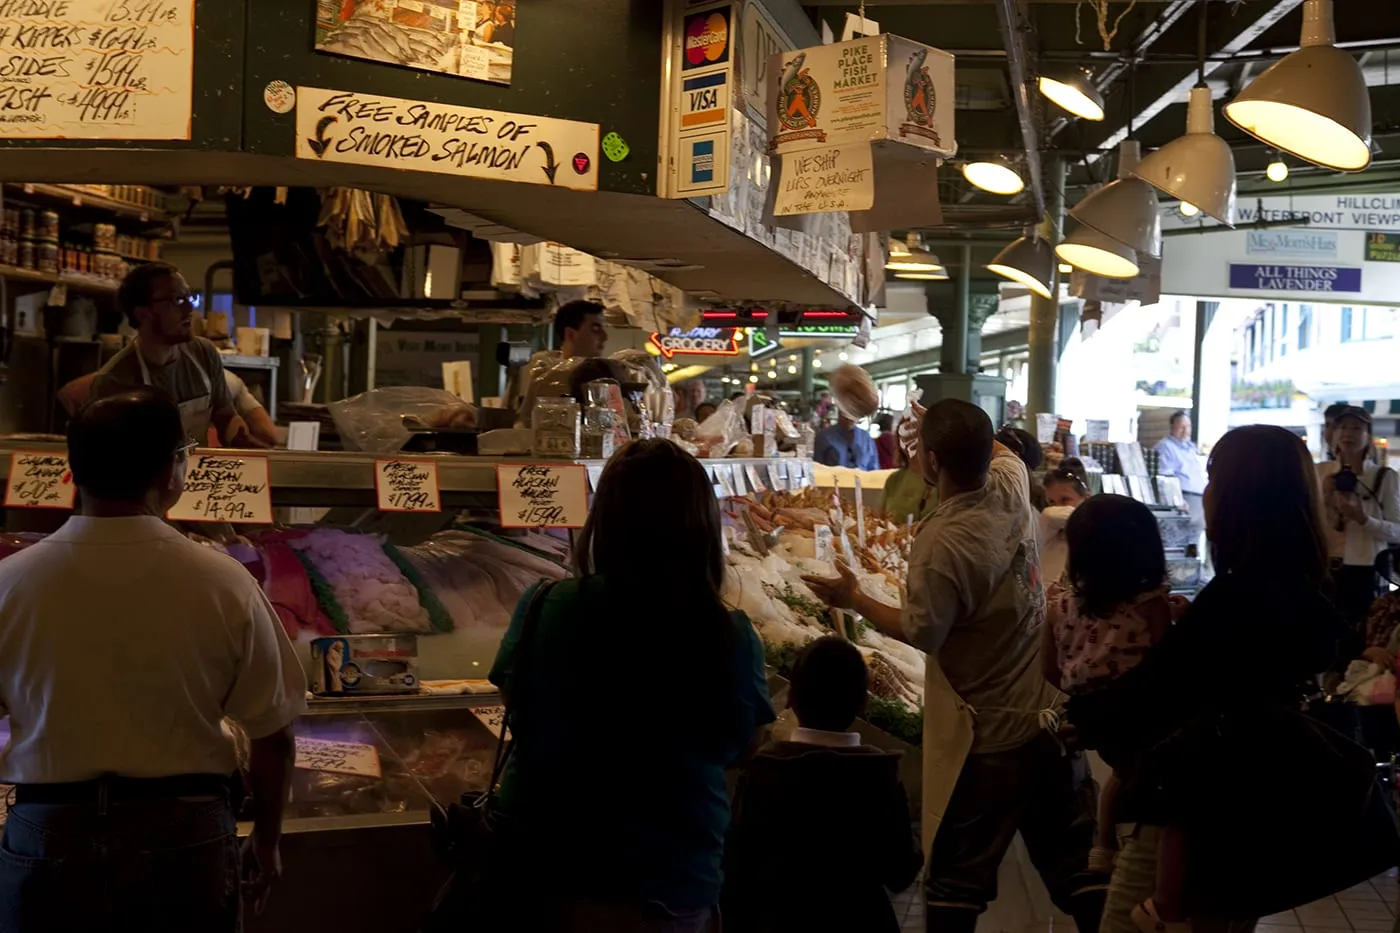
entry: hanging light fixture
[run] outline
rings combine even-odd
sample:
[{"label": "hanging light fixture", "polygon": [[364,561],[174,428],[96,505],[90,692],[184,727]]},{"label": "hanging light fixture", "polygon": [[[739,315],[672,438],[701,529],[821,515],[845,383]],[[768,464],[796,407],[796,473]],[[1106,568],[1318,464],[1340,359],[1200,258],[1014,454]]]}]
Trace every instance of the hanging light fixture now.
[{"label": "hanging light fixture", "polygon": [[1269,163],[1266,169],[1266,177],[1271,181],[1277,183],[1281,183],[1287,180],[1289,172],[1286,164],[1282,159],[1281,154],[1276,154],[1272,161]]},{"label": "hanging light fixture", "polygon": [[1073,68],[1060,73],[1042,74],[1038,80],[1038,88],[1044,96],[1071,114],[1084,119],[1097,122],[1104,119],[1104,102],[1089,73],[1081,69]]},{"label": "hanging light fixture", "polygon": [[929,274],[942,273],[946,276],[946,270],[937,256],[921,247],[917,234],[910,233],[906,243],[895,246],[899,241],[892,241],[890,256],[884,267],[889,272],[922,273]]},{"label": "hanging light fixture", "polygon": [[1181,215],[1185,217],[1194,217],[1199,215],[1200,209],[1188,202],[1183,201],[1179,204],[1178,209]]},{"label": "hanging light fixture", "polygon": [[1066,275],[1071,274],[1073,270],[1073,266],[1065,262],[1060,262],[1058,265],[1058,270],[1061,275]]},{"label": "hanging light fixture", "polygon": [[1233,228],[1236,194],[1235,162],[1230,146],[1214,132],[1212,93],[1206,83],[1205,63],[1207,52],[1209,8],[1207,3],[1200,3],[1198,35],[1198,81],[1190,91],[1185,134],[1145,157],[1132,171],[1133,175],[1182,203],[1184,216],[1193,216],[1203,212]]},{"label": "hanging light fixture", "polygon": [[962,167],[963,175],[970,184],[987,192],[1000,195],[1014,195],[1020,193],[1025,187],[1024,179],[1011,166],[1005,156],[992,160],[965,162]]},{"label": "hanging light fixture", "polygon": [[1056,265],[1054,255],[1049,244],[1040,237],[1034,228],[1028,228],[1023,235],[1003,249],[986,268],[1002,277],[1025,286],[1040,297],[1052,298]]},{"label": "hanging light fixture", "polygon": [[1233,227],[1236,196],[1235,164],[1231,147],[1213,131],[1212,97],[1210,88],[1201,83],[1191,90],[1188,108],[1186,133],[1145,157],[1132,171],[1133,176],[1144,181],[1171,197],[1188,203],[1227,226]]},{"label": "hanging light fixture", "polygon": [[1055,247],[1055,253],[1058,258],[1083,271],[1108,278],[1127,279],[1137,276],[1139,269],[1136,254],[1130,247],[1088,226],[1080,225],[1062,242]]},{"label": "hanging light fixture", "polygon": [[1069,212],[1074,219],[1116,240],[1133,250],[1156,257],[1160,256],[1162,243],[1160,219],[1155,189],[1149,183],[1131,176],[1139,161],[1139,143],[1134,139],[1126,139],[1119,146],[1118,179],[1088,195]]},{"label": "hanging light fixture", "polygon": [[894,273],[894,278],[901,280],[928,281],[944,281],[950,279],[946,271],[937,271],[935,272],[900,272]]},{"label": "hanging light fixture", "polygon": [[1349,52],[1336,48],[1332,0],[1304,0],[1300,47],[1270,67],[1222,109],[1226,117],[1239,128],[1270,145],[1317,165],[1341,171],[1361,171],[1371,163],[1371,103],[1362,68]]}]

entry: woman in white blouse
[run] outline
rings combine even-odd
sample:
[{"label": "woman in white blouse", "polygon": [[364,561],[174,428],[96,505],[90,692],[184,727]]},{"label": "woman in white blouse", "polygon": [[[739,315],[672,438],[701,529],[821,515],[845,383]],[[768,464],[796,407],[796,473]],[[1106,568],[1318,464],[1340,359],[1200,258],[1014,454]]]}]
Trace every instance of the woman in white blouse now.
[{"label": "woman in white blouse", "polygon": [[1391,544],[1400,544],[1400,478],[1393,470],[1378,463],[1372,443],[1372,418],[1366,410],[1352,406],[1338,414],[1331,437],[1337,459],[1319,465],[1317,469],[1324,509],[1324,521],[1334,534],[1329,536],[1336,604],[1355,629],[1358,640],[1351,658],[1359,654],[1361,633],[1369,606],[1378,594],[1379,579],[1374,567],[1377,556]]}]

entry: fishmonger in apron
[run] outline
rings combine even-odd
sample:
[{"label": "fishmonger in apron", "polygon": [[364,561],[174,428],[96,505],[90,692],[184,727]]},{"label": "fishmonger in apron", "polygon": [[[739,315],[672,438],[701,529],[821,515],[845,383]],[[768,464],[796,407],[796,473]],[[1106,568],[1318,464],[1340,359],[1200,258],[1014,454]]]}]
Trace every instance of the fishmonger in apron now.
[{"label": "fishmonger in apron", "polygon": [[[208,434],[212,418],[212,381],[207,371],[201,364],[195,354],[190,351],[188,344],[181,344],[178,351],[185,356],[199,374],[205,387],[205,394],[188,400],[179,402],[178,407],[184,429],[188,437],[198,442],[203,443]],[[146,386],[153,386],[149,367],[138,345],[134,348],[142,376],[143,382]]]}]

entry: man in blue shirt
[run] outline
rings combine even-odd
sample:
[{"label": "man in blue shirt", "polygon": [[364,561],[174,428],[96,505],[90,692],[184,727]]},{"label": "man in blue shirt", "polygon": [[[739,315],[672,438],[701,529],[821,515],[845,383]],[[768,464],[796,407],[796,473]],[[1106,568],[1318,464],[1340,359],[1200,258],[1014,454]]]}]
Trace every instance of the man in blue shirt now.
[{"label": "man in blue shirt", "polygon": [[827,466],[839,466],[863,470],[875,470],[879,468],[877,452],[874,441],[868,432],[856,425],[856,420],[840,412],[837,423],[824,429],[816,435],[814,447],[814,460]]},{"label": "man in blue shirt", "polygon": [[1207,481],[1202,457],[1191,438],[1192,423],[1189,413],[1177,410],[1170,418],[1170,434],[1157,444],[1155,449],[1159,457],[1158,475],[1178,478],[1187,508],[1198,531],[1203,531],[1205,526],[1203,495]]}]

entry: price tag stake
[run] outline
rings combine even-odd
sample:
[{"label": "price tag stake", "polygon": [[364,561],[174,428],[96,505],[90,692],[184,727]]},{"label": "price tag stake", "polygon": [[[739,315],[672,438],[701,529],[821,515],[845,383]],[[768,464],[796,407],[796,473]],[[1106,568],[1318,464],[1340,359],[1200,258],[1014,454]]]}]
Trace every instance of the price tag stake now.
[{"label": "price tag stake", "polygon": [[498,502],[502,528],[582,528],[587,516],[588,494],[586,466],[570,463],[549,464],[497,465]]},{"label": "price tag stake", "polygon": [[66,454],[58,452],[16,451],[11,454],[10,467],[4,501],[5,507],[71,510],[74,505],[76,492]]}]

